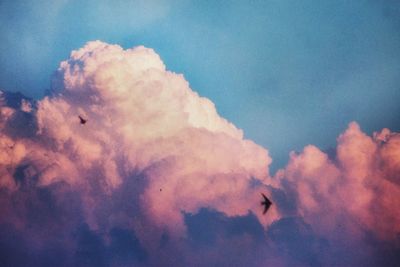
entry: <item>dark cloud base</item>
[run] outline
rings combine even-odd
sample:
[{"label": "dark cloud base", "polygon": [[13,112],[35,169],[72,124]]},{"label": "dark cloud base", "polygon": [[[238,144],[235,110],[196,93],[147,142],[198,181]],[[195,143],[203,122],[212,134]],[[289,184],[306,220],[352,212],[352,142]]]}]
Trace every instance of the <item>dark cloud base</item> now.
[{"label": "dark cloud base", "polygon": [[[396,242],[381,242],[370,233],[365,232],[361,241],[357,243],[346,243],[346,237],[341,237],[337,243],[317,235],[309,224],[305,223],[301,217],[287,217],[274,222],[266,232],[253,213],[243,216],[229,217],[218,211],[204,208],[193,214],[188,213],[184,214],[187,236],[179,241],[172,240],[165,231],[158,240],[160,255],[154,255],[154,251],[148,251],[141,244],[134,230],[124,222],[113,226],[107,226],[105,220],[108,214],[108,209],[117,207],[133,217],[138,208],[129,201],[129,193],[134,191],[133,185],[122,186],[120,191],[111,197],[99,193],[97,197],[111,203],[96,208],[97,220],[104,223],[96,230],[91,230],[84,218],[81,198],[82,194],[63,182],[44,187],[37,187],[34,181],[27,181],[23,171],[29,166],[20,166],[14,177],[19,189],[13,193],[3,188],[0,192],[0,205],[3,214],[0,227],[0,266],[136,266],[159,265],[189,266],[395,266],[400,260],[400,236]],[[160,256],[157,260],[150,258]],[[169,252],[166,256],[162,251]]]}]

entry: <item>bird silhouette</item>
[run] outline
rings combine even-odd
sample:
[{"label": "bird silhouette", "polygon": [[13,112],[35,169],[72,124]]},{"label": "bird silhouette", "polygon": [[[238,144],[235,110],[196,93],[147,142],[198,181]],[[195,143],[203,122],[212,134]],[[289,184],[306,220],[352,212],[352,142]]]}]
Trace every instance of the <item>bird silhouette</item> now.
[{"label": "bird silhouette", "polygon": [[261,203],[261,205],[265,206],[264,207],[264,209],[263,214],[267,214],[266,213],[272,204],[272,202],[262,193],[261,193],[263,197],[264,202],[263,200]]},{"label": "bird silhouette", "polygon": [[87,119],[82,118],[79,114],[78,116],[80,120],[80,122],[83,126],[87,121]]}]

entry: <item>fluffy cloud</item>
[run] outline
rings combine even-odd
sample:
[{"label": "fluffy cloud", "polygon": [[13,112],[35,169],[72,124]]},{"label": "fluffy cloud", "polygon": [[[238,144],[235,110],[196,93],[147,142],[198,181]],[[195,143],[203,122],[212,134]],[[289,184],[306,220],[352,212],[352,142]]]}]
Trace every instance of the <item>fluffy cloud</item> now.
[{"label": "fluffy cloud", "polygon": [[[140,239],[140,244],[150,251],[155,251],[163,235],[178,239],[186,236],[185,213],[195,214],[200,208],[205,207],[222,212],[228,216],[245,216],[251,211],[267,224],[279,216],[274,208],[267,222],[260,214],[260,191],[268,191],[265,185],[272,182],[267,170],[271,160],[266,150],[249,140],[243,139],[243,132],[218,115],[212,102],[192,91],[183,76],[167,71],[159,56],[151,49],[140,47],[125,50],[116,45],[111,45],[95,41],[72,53],[69,59],[61,63],[54,77],[51,95],[35,103],[22,97],[13,108],[3,103],[1,109],[3,130],[1,138],[2,152],[0,161],[2,173],[0,184],[6,192],[19,198],[22,189],[34,192],[40,191],[59,187],[78,195],[80,200],[80,215],[90,231],[109,231],[117,225],[135,230]],[[4,208],[10,216],[0,221],[25,227],[29,220],[24,212],[31,212],[29,207],[20,208],[22,216],[16,216],[8,201],[4,200]],[[21,132],[33,127],[36,131],[30,136],[7,134],[10,129]],[[27,116],[29,126],[16,124],[22,116]],[[88,121],[85,125],[80,124],[78,116],[85,117]],[[126,206],[133,206],[129,212],[125,210]],[[54,199],[64,199],[57,194]]]},{"label": "fluffy cloud", "polygon": [[[201,207],[208,206],[224,212],[229,215],[242,215],[256,208],[254,196],[261,186],[251,187],[251,180],[256,179],[262,184],[268,182],[268,166],[271,161],[266,150],[248,140],[244,140],[242,131],[218,115],[212,102],[205,98],[200,97],[190,89],[183,76],[167,71],[160,58],[153,50],[141,47],[125,50],[116,45],[109,45],[98,41],[89,43],[82,49],[72,52],[70,59],[61,63],[54,82],[54,96],[46,98],[38,103],[37,116],[40,134],[54,141],[55,151],[66,156],[77,165],[72,168],[78,175],[69,174],[67,180],[71,183],[85,183],[82,174],[90,175],[94,169],[102,174],[104,191],[110,192],[124,183],[130,173],[144,174],[147,184],[141,195],[142,206],[149,218],[159,225],[167,227],[171,231],[184,232],[182,212],[194,212]],[[48,184],[58,179],[54,176],[48,175],[39,177],[41,184]],[[88,119],[88,123],[84,127],[77,122],[78,114]]]},{"label": "fluffy cloud", "polygon": [[[399,206],[400,142],[400,135],[385,129],[369,138],[354,122],[338,139],[337,153],[333,158],[311,144],[300,153],[291,153],[288,165],[271,178],[267,169],[271,161],[267,150],[244,138],[242,131],[218,115],[212,102],[192,91],[183,76],[168,71],[154,50],[142,47],[125,50],[118,46],[95,41],[72,53],[69,59],[62,62],[53,79],[52,94],[36,102],[19,95],[3,92],[0,98],[0,244],[0,265],[25,266],[118,266],[145,265],[204,266],[215,265],[287,266],[296,265],[362,265],[372,260],[383,265],[381,258],[394,259],[399,246],[400,214],[394,207]],[[260,192],[268,194],[274,203],[266,216],[261,215]],[[363,253],[348,255],[347,243],[364,248]],[[333,260],[335,255],[344,255],[344,261]],[[88,119],[86,124],[81,125],[78,116]],[[380,244],[383,249],[374,249],[372,244]]]},{"label": "fluffy cloud", "polygon": [[400,170],[400,135],[385,129],[371,137],[362,132],[358,124],[353,121],[344,133],[339,136],[336,157],[332,159],[326,154],[314,146],[310,145],[304,148],[303,152],[299,154],[292,152],[289,163],[285,169],[279,171],[277,175],[286,188],[296,193],[299,212],[305,219],[309,223],[323,235],[329,235],[341,228],[345,228],[344,233],[350,232],[355,233],[367,230],[386,240],[396,240],[400,231],[400,211],[394,207],[400,206],[400,188],[398,182],[398,174]]}]

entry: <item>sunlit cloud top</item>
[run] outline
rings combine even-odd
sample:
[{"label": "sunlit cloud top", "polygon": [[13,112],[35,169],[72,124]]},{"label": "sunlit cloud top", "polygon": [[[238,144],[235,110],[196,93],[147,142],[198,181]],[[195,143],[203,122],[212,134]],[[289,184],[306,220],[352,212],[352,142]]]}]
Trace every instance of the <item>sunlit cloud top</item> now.
[{"label": "sunlit cloud top", "polygon": [[0,89],[18,91],[39,99],[50,86],[50,76],[61,60],[68,57],[70,51],[82,46],[89,40],[101,40],[119,44],[126,48],[141,45],[155,49],[171,70],[184,74],[191,86],[202,95],[213,100],[221,114],[244,130],[248,137],[269,148],[274,158],[273,169],[284,166],[290,149],[300,150],[306,144],[315,143],[326,149],[334,146],[333,140],[353,120],[359,121],[369,134],[385,127],[399,130],[399,76],[400,66],[399,3],[395,1],[338,1],[331,3],[316,1],[239,1],[215,3],[211,2],[171,1],[79,1],[71,0],[34,2],[18,1],[3,1],[0,6],[0,31],[2,38],[0,53]]}]

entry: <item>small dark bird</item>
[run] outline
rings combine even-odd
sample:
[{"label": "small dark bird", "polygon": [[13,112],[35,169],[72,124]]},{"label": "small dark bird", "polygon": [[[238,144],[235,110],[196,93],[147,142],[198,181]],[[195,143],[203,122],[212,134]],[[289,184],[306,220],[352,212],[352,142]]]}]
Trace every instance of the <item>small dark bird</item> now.
[{"label": "small dark bird", "polygon": [[83,126],[87,121],[87,119],[82,118],[79,114],[78,118],[79,116],[80,122]]},{"label": "small dark bird", "polygon": [[160,193],[162,191],[161,187],[160,189]]},{"label": "small dark bird", "polygon": [[260,202],[262,203],[260,204],[264,206],[264,209],[263,214],[267,214],[266,213],[272,204],[272,202],[262,193],[261,193],[263,197],[264,201]]}]

